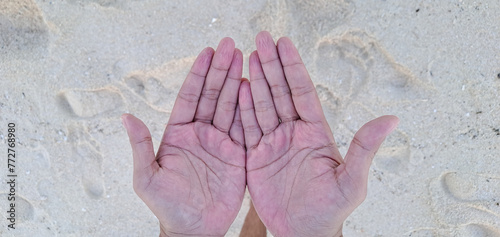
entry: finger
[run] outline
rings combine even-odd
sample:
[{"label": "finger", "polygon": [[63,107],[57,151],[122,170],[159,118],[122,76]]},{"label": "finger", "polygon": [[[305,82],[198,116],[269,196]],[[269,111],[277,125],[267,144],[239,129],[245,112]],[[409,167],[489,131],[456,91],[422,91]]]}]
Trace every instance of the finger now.
[{"label": "finger", "polygon": [[286,122],[295,120],[299,118],[294,106],[290,92],[289,86],[285,78],[282,65],[278,53],[277,48],[269,32],[264,31],[257,34],[256,41],[257,49],[259,58],[262,64],[262,68],[270,88],[277,113],[280,120]]},{"label": "finger", "polygon": [[190,71],[179,92],[169,119],[169,124],[182,124],[192,122],[197,109],[200,96],[205,80],[209,68],[211,63],[214,52],[213,48],[205,48],[196,59]]},{"label": "finger", "polygon": [[242,124],[241,115],[239,107],[239,105],[237,105],[235,112],[234,120],[232,124],[229,132],[230,136],[233,140],[234,141],[242,147],[245,147],[244,132]]},{"label": "finger", "polygon": [[130,114],[125,114],[121,116],[124,127],[125,127],[127,131],[132,149],[133,155],[133,162],[134,170],[133,174],[134,180],[134,188],[136,191],[145,184],[149,183],[149,179],[155,171],[159,169],[159,165],[156,161],[151,135],[148,129],[144,123],[140,120],[134,116]]},{"label": "finger", "polygon": [[250,149],[256,146],[259,142],[262,136],[262,132],[260,127],[258,123],[254,107],[250,85],[248,81],[244,80],[240,85],[239,98],[239,104],[242,124],[244,132],[244,137],[246,148]]},{"label": "finger", "polygon": [[268,83],[263,72],[257,51],[255,51],[250,55],[249,64],[250,80],[251,92],[253,99],[254,108],[258,123],[262,132],[265,134],[272,132],[279,124],[278,118],[274,103],[272,99],[271,93],[269,89]]},{"label": "finger", "polygon": [[279,56],[284,69],[285,76],[291,91],[293,101],[296,110],[301,119],[308,122],[323,122],[325,119],[319,99],[316,92],[315,87],[307,71],[297,50],[289,38],[284,37],[278,40],[277,44]]},{"label": "finger", "polygon": [[220,42],[216,50],[206,78],[205,84],[203,87],[197,110],[195,116],[195,121],[198,121],[208,123],[212,123],[218,99],[232,61],[235,47],[234,41],[230,38],[223,38]]},{"label": "finger", "polygon": [[388,135],[397,127],[399,120],[396,116],[388,115],[390,116],[383,116],[373,120],[363,125],[355,135],[352,141],[345,157],[346,170],[355,184],[367,186],[366,185],[368,178],[369,169],[375,154],[386,137]]},{"label": "finger", "polygon": [[235,49],[233,57],[232,62],[230,67],[218,100],[216,109],[213,121],[213,125],[221,131],[225,133],[228,133],[235,116],[235,111],[238,97],[238,93],[241,81],[243,60],[242,52],[238,49]]}]

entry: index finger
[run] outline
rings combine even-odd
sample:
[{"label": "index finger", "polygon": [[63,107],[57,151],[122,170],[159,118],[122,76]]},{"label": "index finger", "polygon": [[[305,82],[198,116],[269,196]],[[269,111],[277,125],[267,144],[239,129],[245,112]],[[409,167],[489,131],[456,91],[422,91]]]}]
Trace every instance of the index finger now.
[{"label": "index finger", "polygon": [[314,123],[326,121],[321,105],[320,101],[317,95],[315,87],[296,48],[289,38],[284,37],[279,39],[277,43],[279,56],[283,67],[286,79],[290,88],[294,105],[297,112],[301,120]]},{"label": "index finger", "polygon": [[168,124],[185,124],[193,121],[200,97],[207,73],[211,64],[214,51],[212,48],[208,47],[203,50],[196,59],[190,71],[179,92],[170,116]]}]

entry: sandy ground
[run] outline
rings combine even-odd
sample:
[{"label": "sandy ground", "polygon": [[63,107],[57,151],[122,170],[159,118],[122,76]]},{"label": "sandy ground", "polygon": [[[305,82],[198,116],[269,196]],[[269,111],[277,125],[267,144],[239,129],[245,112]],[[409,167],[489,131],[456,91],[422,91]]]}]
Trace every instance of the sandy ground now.
[{"label": "sandy ground", "polygon": [[[302,1],[282,0],[234,1],[150,0],[144,1],[122,0],[63,1],[57,0],[0,0],[0,120],[1,156],[0,175],[3,183],[0,188],[1,236],[154,236],[158,234],[157,220],[132,190],[132,156],[125,131],[121,126],[120,115],[125,112],[133,113],[146,122],[158,144],[178,90],[195,56],[206,46],[215,47],[222,37],[231,36],[246,57],[244,76],[248,76],[247,57],[254,49],[254,37],[261,30],[268,30],[277,38],[286,34],[296,43],[311,74],[340,150],[344,155],[355,131],[364,123],[380,115],[395,114],[401,119],[400,126],[384,143],[371,167],[367,200],[344,223],[344,236],[500,236],[500,120],[499,116],[500,104],[500,4],[497,0],[481,1],[414,1],[392,0],[376,1],[324,0]],[[8,230],[8,175],[7,165],[8,123],[16,123],[16,230]],[[239,214],[227,236],[237,236],[248,207],[247,196]]]}]

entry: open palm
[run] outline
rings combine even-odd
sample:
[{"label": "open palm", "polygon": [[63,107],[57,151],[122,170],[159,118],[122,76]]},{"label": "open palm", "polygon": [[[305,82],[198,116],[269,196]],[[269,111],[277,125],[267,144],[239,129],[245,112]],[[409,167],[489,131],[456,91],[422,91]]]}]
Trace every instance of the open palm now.
[{"label": "open palm", "polygon": [[355,136],[344,161],[336,147],[333,136],[324,116],[315,88],[295,47],[289,39],[282,38],[275,44],[268,32],[261,32],[256,38],[257,50],[250,57],[250,84],[244,81],[240,88],[239,100],[247,150],[247,184],[257,213],[271,233],[277,236],[340,236],[344,220],[365,199],[368,172],[371,160],[385,137],[396,127],[398,119],[393,116],[383,116],[364,125]]},{"label": "open palm", "polygon": [[233,39],[225,38],[220,43],[216,51],[210,48],[203,50],[195,61],[191,70],[180,91],[173,109],[158,151],[155,156],[150,133],[143,122],[128,113],[122,117],[129,136],[134,155],[134,189],[160,221],[161,234],[167,236],[223,236],[227,231],[239,211],[244,194],[246,182],[245,171],[245,155],[243,131],[237,105],[238,89],[240,85],[242,69],[242,52],[234,48]]}]

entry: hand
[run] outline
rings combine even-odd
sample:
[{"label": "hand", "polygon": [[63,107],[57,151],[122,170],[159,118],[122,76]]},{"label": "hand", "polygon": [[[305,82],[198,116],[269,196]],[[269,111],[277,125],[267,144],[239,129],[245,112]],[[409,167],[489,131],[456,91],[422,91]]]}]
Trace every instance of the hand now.
[{"label": "hand", "polygon": [[148,206],[160,221],[161,236],[222,236],[226,233],[240,209],[246,186],[245,169],[245,155],[243,131],[237,106],[238,90],[241,81],[242,67],[242,52],[235,48],[233,40],[225,37],[220,43],[216,51],[211,48],[204,49],[197,58],[180,90],[156,156],[154,152],[150,132],[142,121],[129,114],[122,116],[132,146],[134,163],[133,181],[136,193]]},{"label": "hand", "polygon": [[340,155],[329,127],[325,118],[314,86],[296,48],[288,38],[279,39],[276,46],[269,32],[260,32],[256,38],[257,50],[251,54],[249,63],[250,83],[244,81],[240,88],[239,101],[247,151],[247,185],[257,213],[271,233],[276,236],[341,236],[343,223],[348,216],[365,198],[369,168],[373,157],[384,139],[397,126],[398,120],[395,116],[383,116],[365,124],[356,134],[344,159]]}]

